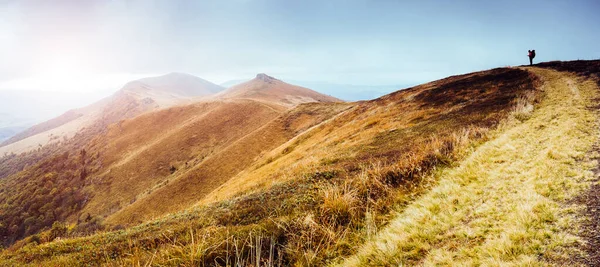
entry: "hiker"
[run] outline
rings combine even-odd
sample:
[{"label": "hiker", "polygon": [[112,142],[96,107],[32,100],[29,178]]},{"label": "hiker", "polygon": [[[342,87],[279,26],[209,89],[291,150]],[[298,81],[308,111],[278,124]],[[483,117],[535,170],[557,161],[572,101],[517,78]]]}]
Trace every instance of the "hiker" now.
[{"label": "hiker", "polygon": [[530,61],[530,65],[532,65],[532,61],[536,54],[535,55],[535,50],[528,50],[528,56]]}]

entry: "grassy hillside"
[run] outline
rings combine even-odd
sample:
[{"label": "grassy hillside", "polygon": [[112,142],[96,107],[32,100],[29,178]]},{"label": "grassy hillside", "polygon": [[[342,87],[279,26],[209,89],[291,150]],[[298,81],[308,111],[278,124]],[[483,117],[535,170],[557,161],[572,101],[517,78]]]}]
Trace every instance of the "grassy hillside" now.
[{"label": "grassy hillside", "polygon": [[[281,112],[270,107],[250,102],[212,102],[175,108],[148,114],[139,118],[122,122],[111,127],[106,135],[92,142],[90,150],[99,153],[103,165],[86,190],[94,195],[84,211],[96,215],[109,215],[148,196],[161,186],[169,186],[182,175],[188,172],[245,135],[273,119]],[[161,206],[155,203],[153,206],[158,210]]]},{"label": "grassy hillside", "polygon": [[577,227],[584,219],[579,217],[577,212],[581,207],[573,204],[572,199],[586,190],[590,185],[597,162],[589,155],[598,139],[598,110],[588,109],[599,93],[593,81],[584,81],[574,75],[533,68],[527,69],[542,77],[544,97],[525,122],[508,121],[492,138],[456,167],[438,173],[439,184],[395,216],[388,225],[367,243],[360,248],[357,254],[343,262],[340,266],[437,265],[540,266],[551,264],[562,265],[576,264],[572,259],[581,253],[578,246],[582,242]]},{"label": "grassy hillside", "polygon": [[0,144],[0,154],[9,153],[20,153],[34,151],[41,147],[56,144],[89,131],[90,128],[103,131],[108,125],[125,119],[129,119],[144,113],[173,106],[193,103],[197,97],[203,97],[214,94],[224,89],[217,85],[189,74],[171,73],[163,76],[145,78],[127,83],[120,90],[109,96],[87,106],[71,110],[57,117],[33,126],[5,141]]},{"label": "grassy hillside", "polygon": [[[198,167],[222,156],[221,164],[189,169],[197,175],[180,175],[178,179],[155,191],[156,195],[142,198],[108,219],[112,223],[123,223],[152,212],[151,205],[166,206],[171,199],[189,196],[198,200],[208,193],[195,207],[129,228],[82,237],[46,242],[59,235],[68,236],[70,231],[60,231],[60,227],[25,240],[4,251],[1,258],[7,265],[68,265],[89,264],[128,265],[246,265],[264,263],[275,265],[307,265],[318,266],[338,262],[359,251],[358,245],[370,240],[401,211],[437,184],[437,180],[427,178],[441,167],[447,168],[455,166],[488,138],[489,133],[505,120],[526,121],[531,115],[533,104],[541,97],[536,76],[526,71],[517,69],[496,69],[487,71],[452,77],[400,91],[376,100],[351,104],[316,104],[300,106],[240,138],[219,153],[210,156]],[[98,141],[96,146],[123,151],[119,155],[142,155],[137,146],[128,146],[126,142],[117,147]],[[184,186],[199,187],[205,182],[218,189],[196,195]],[[213,171],[217,169],[233,177],[211,185],[212,179],[220,179],[218,173],[201,177],[203,171]],[[246,147],[254,147],[260,137],[267,137],[263,149],[240,150]],[[185,157],[181,162],[167,162],[174,165],[173,174],[181,172]],[[144,127],[129,125],[140,132],[131,140],[143,138]],[[242,166],[226,167],[241,156]],[[105,160],[114,164],[120,160]]]},{"label": "grassy hillside", "polygon": [[[156,151],[156,156],[149,157],[160,161],[160,157],[164,158],[163,162],[170,160],[172,175],[145,195],[140,196],[132,205],[108,218],[107,223],[116,224],[125,224],[138,223],[171,212],[178,211],[193,204],[212,191],[237,173],[246,168],[264,153],[281,144],[310,127],[334,115],[347,106],[343,104],[304,104],[275,118],[279,113],[271,107],[263,104],[258,105],[253,100],[229,103],[233,107],[224,106],[212,111],[205,124],[194,124],[197,134],[173,133],[170,138],[174,143],[156,145],[146,151]],[[146,177],[157,173],[154,165],[147,166],[149,160],[141,160],[137,161],[144,165],[134,169],[150,171],[147,175],[141,174],[135,177]],[[125,181],[122,187],[127,192],[132,192],[129,183]],[[188,149],[193,150],[194,144],[202,146],[191,154],[184,152]],[[124,164],[118,167],[125,171],[132,170],[131,166]],[[164,153],[169,147],[173,150],[172,154]],[[104,203],[106,198],[97,198]],[[260,114],[252,109],[260,109]]]},{"label": "grassy hillside", "polygon": [[[92,221],[96,222],[141,198],[148,196],[155,189],[166,184],[170,179],[174,180],[188,168],[195,167],[203,161],[274,118],[284,110],[252,101],[213,102],[164,110],[113,125],[104,133],[77,149],[72,145],[55,149],[38,163],[12,175],[0,180],[0,197],[2,201],[1,234],[6,245],[18,238],[33,234],[43,228],[51,226],[54,221],[85,223]],[[190,196],[186,196],[187,201],[195,201]],[[14,160],[25,160],[14,155]],[[168,205],[172,210],[176,205]]]},{"label": "grassy hillside", "polygon": [[[140,104],[130,95],[122,92],[114,95],[109,102],[99,106],[104,110],[97,120],[70,139],[62,139],[55,143],[21,155],[10,154],[1,159],[0,173],[4,176],[0,183],[0,200],[2,204],[0,212],[0,237],[4,245],[8,245],[19,239],[50,228],[55,221],[76,225],[72,233],[83,234],[100,228],[115,227],[137,223],[188,207],[253,162],[257,157],[284,142],[313,125],[332,116],[346,107],[344,103],[324,106],[308,104],[286,113],[289,108],[275,102],[238,99],[202,102],[160,110],[125,120],[120,119],[135,116],[156,102],[147,101]],[[106,223],[100,223],[109,217]]]},{"label": "grassy hillside", "polygon": [[[451,139],[461,134],[471,134],[479,136],[498,123],[509,111],[507,107],[525,98],[534,96],[523,93],[532,91],[533,85],[526,79],[534,79],[525,72],[503,69],[496,69],[491,71],[458,76],[403,90],[372,101],[358,102],[353,108],[316,129],[294,139],[270,153],[264,162],[257,164],[255,168],[243,172],[217,191],[213,192],[208,198],[222,200],[236,192],[235,188],[247,188],[274,180],[292,178],[300,172],[314,172],[321,168],[337,168],[353,172],[365,165],[377,164],[384,165],[394,165],[399,169],[422,169],[421,162],[430,167],[437,162],[434,156],[429,155],[430,150],[439,149],[421,145],[426,144],[453,146]],[[442,149],[450,154],[454,147]],[[410,170],[409,175],[414,176]]]}]

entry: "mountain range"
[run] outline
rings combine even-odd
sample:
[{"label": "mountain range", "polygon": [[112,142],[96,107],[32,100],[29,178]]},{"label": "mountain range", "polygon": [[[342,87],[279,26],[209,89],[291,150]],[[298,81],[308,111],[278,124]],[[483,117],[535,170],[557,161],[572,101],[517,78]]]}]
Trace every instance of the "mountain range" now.
[{"label": "mountain range", "polygon": [[[109,97],[32,127],[1,148],[6,152],[0,157],[0,240],[6,249],[0,251],[0,265],[15,266],[141,265],[190,266],[326,266],[465,265],[537,265],[587,262],[597,256],[597,177],[598,109],[595,103],[600,93],[600,61],[547,62],[537,65],[493,69],[458,75],[399,90],[372,100],[348,102],[260,73],[253,79],[225,88],[186,74],[174,74],[133,81]],[[40,137],[49,138],[47,143],[39,143]]]},{"label": "mountain range", "polygon": [[0,144],[0,153],[18,153],[30,151],[44,145],[50,144],[72,136],[84,128],[102,128],[109,124],[123,119],[130,118],[145,112],[184,103],[192,102],[192,98],[206,96],[225,89],[219,86],[191,75],[178,73],[172,73],[163,76],[146,78],[128,83],[115,93],[108,97],[84,107],[68,111],[60,116],[33,126],[11,137]]},{"label": "mountain range", "polygon": [[[68,218],[78,213],[104,217],[108,220],[128,223],[178,210],[192,204],[253,162],[256,157],[280,144],[294,135],[321,121],[325,115],[335,111],[345,105],[333,106],[320,114],[310,114],[310,110],[321,110],[321,106],[310,106],[288,115],[290,119],[276,120],[279,116],[286,117],[286,112],[300,104],[309,103],[336,103],[342,101],[305,88],[288,84],[265,74],[258,74],[254,79],[227,89],[188,74],[173,73],[162,76],[142,79],[130,82],[111,96],[85,107],[68,111],[62,115],[29,128],[2,143],[0,153],[14,156],[5,158],[3,176],[9,176],[38,161],[37,155],[52,154],[76,150],[81,152],[83,166],[75,172],[82,178],[95,174],[93,179],[81,185],[77,195],[86,196],[86,203],[73,212],[49,216],[53,218]],[[165,197],[169,197],[170,206],[159,206],[146,213],[149,202],[162,201]],[[35,228],[23,229],[22,234],[30,233]]]}]

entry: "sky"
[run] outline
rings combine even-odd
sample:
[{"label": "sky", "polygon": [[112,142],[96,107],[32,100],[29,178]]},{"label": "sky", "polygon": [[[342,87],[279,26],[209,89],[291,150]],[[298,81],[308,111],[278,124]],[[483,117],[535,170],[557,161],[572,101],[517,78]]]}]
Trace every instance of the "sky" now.
[{"label": "sky", "polygon": [[481,0],[460,1],[320,0],[230,0],[159,1],[57,0],[24,1],[0,0],[0,90],[62,91],[83,94],[101,91],[114,92],[127,81],[147,76],[176,72],[189,73],[216,83],[250,77],[263,72],[281,79],[365,85],[418,84],[452,75],[497,67],[527,64],[527,50],[536,49],[536,61],[587,59],[600,59],[600,0],[485,1]]}]

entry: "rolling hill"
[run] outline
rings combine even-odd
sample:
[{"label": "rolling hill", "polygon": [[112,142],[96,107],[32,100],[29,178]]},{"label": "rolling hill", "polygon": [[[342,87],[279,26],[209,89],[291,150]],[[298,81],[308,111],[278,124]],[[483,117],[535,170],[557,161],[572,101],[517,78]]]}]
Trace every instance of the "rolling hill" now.
[{"label": "rolling hill", "polygon": [[144,91],[151,90],[159,91],[171,94],[185,97],[204,96],[215,94],[225,89],[225,88],[195,76],[189,74],[173,72],[162,76],[144,78],[133,82],[134,84],[138,84],[143,88],[136,88],[133,86],[130,87],[130,91],[143,89]]},{"label": "rolling hill", "polygon": [[33,126],[1,143],[0,148],[0,154],[9,153],[18,153],[27,152],[49,144],[58,142],[66,138],[70,138],[85,128],[104,128],[110,124],[124,119],[131,118],[148,111],[185,103],[191,103],[193,98],[213,94],[225,89],[219,86],[189,74],[177,73],[171,73],[166,75],[141,79],[127,84],[117,92],[111,96],[85,107],[69,111],[58,117]]},{"label": "rolling hill", "polygon": [[[0,136],[0,143],[20,132],[21,132],[32,126],[56,117],[61,115],[70,108],[85,106],[95,102],[107,96],[105,92],[101,91],[95,92],[75,92],[47,91],[41,90],[14,90],[6,89],[0,90],[0,128],[5,129],[12,129],[10,135]],[[12,130],[17,130],[14,134]]]},{"label": "rolling hill", "polygon": [[114,123],[76,150],[48,156],[38,163],[0,181],[0,198],[2,202],[0,232],[9,247],[0,253],[0,262],[7,266],[70,265],[279,266],[501,265],[578,265],[594,257],[593,235],[596,224],[587,225],[586,207],[593,204],[593,197],[581,203],[575,198],[591,191],[598,163],[593,152],[599,136],[597,105],[593,102],[600,94],[600,61],[547,62],[531,67],[501,68],[454,76],[394,92],[374,100],[346,103],[259,73],[255,79],[218,93],[214,98],[154,111]]},{"label": "rolling hill", "polygon": [[[18,187],[22,190],[7,190],[2,197],[2,201],[20,205],[19,208],[7,208],[2,225],[22,225],[10,233],[3,232],[4,243],[12,242],[18,237],[31,234],[56,220],[76,222],[88,218],[108,219],[125,224],[137,223],[166,213],[180,210],[194,203],[235,174],[248,166],[257,157],[302,131],[344,108],[343,104],[324,107],[310,105],[289,114],[285,113],[289,108],[288,98],[310,101],[307,97],[314,97],[322,101],[328,98],[310,90],[289,85],[279,86],[277,91],[265,90],[262,94],[251,99],[229,96],[225,99],[170,98],[164,94],[179,96],[173,92],[186,92],[187,96],[208,96],[212,91],[190,91],[183,88],[165,91],[155,80],[129,83],[112,97],[84,109],[99,111],[93,119],[92,124],[73,138],[63,140],[63,144],[49,146],[53,151],[40,148],[29,160],[15,156],[7,158],[2,165],[25,163],[16,169],[17,174],[4,178],[0,183],[5,189]],[[46,186],[57,190],[44,191],[35,199],[27,198],[27,193],[40,192],[39,183],[52,182]],[[59,206],[70,206],[59,212],[54,211]],[[32,205],[32,203],[50,202],[50,205]],[[166,109],[167,104],[174,105],[173,99],[180,104]],[[175,77],[171,74],[160,78],[168,77],[170,81]],[[153,209],[147,210],[149,201]],[[45,218],[40,221],[33,220],[40,217]]]}]

